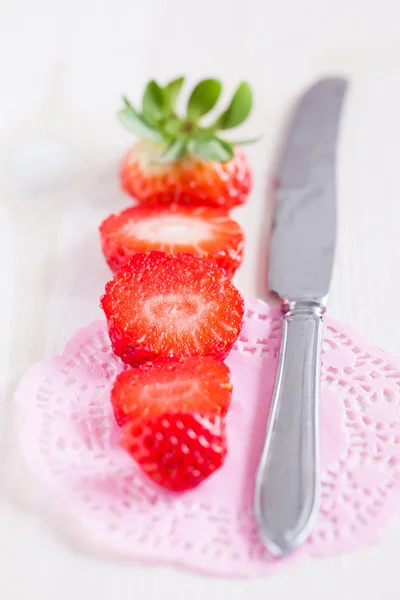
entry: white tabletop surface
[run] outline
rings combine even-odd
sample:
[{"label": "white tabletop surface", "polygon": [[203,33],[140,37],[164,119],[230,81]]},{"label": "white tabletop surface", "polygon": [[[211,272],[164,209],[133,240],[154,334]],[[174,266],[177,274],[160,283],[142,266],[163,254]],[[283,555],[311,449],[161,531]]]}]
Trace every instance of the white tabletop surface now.
[{"label": "white tabletop surface", "polygon": [[261,293],[264,262],[261,251],[268,222],[267,179],[283,122],[298,91],[322,74],[342,73],[352,78],[352,88],[343,121],[338,172],[339,240],[329,311],[337,317],[351,321],[377,344],[400,354],[400,322],[397,302],[400,290],[400,199],[398,181],[400,154],[400,42],[397,0],[203,0],[199,3],[189,0],[1,0],[0,5],[0,156],[1,160],[0,213],[0,325],[1,465],[4,472],[0,485],[0,597],[5,600],[126,600],[250,598],[257,600],[272,598],[368,600],[380,597],[390,600],[400,598],[400,526],[394,526],[379,544],[339,558],[309,561],[270,577],[241,581],[207,578],[169,568],[146,567],[105,561],[71,546],[53,531],[45,516],[24,501],[23,478],[14,449],[12,394],[19,377],[31,363],[58,352],[75,329],[99,316],[98,299],[109,273],[99,252],[97,225],[104,216],[130,203],[118,188],[117,163],[132,139],[116,123],[115,114],[122,91],[137,99],[145,81],[153,77],[163,80],[185,73],[192,79],[212,74],[223,78],[229,92],[238,80],[247,79],[253,84],[256,100],[255,113],[243,132],[263,134],[262,142],[248,150],[255,175],[255,187],[247,206],[235,212],[247,234],[246,256],[237,284],[248,297]]}]

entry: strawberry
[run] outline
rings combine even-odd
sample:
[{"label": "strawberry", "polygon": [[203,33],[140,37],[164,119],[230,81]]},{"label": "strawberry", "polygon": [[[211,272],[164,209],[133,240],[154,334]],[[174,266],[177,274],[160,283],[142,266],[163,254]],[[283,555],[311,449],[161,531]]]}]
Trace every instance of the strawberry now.
[{"label": "strawberry", "polygon": [[203,205],[230,208],[245,203],[251,188],[251,172],[245,155],[239,146],[254,140],[232,142],[221,138],[221,133],[242,124],[250,113],[252,105],[252,94],[249,86],[245,81],[239,85],[228,106],[210,125],[203,126],[200,119],[215,107],[223,88],[218,80],[206,79],[197,84],[190,95],[185,115],[179,117],[176,110],[176,102],[184,81],[183,77],[173,81],[162,87],[152,80],[146,87],[142,102],[143,110],[139,113],[125,97],[124,106],[119,112],[119,119],[125,127],[139,136],[140,141],[132,147],[123,161],[121,169],[121,183],[124,190],[143,204],[168,204]]},{"label": "strawberry", "polygon": [[167,413],[171,414],[178,411],[225,415],[230,402],[232,389],[229,377],[229,369],[225,364],[210,357],[203,358],[191,358],[178,362],[166,362],[147,363],[137,368],[129,369],[120,373],[115,382],[111,395],[111,400],[117,422],[121,426],[129,420],[141,420]]},{"label": "strawberry", "polygon": [[155,153],[161,153],[164,147],[151,145],[147,142],[139,142],[131,148],[122,163],[120,174],[122,188],[140,203],[148,205],[155,205],[176,203],[192,206],[211,206],[229,209],[245,203],[251,188],[251,174],[245,155],[240,149],[235,148],[233,157],[225,162],[206,160],[194,154],[186,154],[185,158],[166,164],[154,166],[151,161]]},{"label": "strawberry", "polygon": [[244,235],[238,223],[231,219],[226,210],[204,207],[191,208],[175,205],[167,207],[134,206],[123,211],[119,214],[110,216],[100,225],[100,232],[103,252],[110,267],[114,271],[121,267],[131,256],[138,252],[147,252],[153,250],[159,250],[170,254],[189,253],[214,259],[226,272],[231,278],[242,261],[244,241]]},{"label": "strawberry", "polygon": [[116,274],[113,279],[107,283],[101,304],[107,318],[109,334],[114,351],[125,362],[132,365],[155,358],[166,359],[183,358],[191,356],[212,356],[221,360],[225,357],[236,340],[241,329],[244,310],[244,304],[240,293],[226,276],[225,272],[214,261],[187,254],[171,256],[161,252],[136,253]]},{"label": "strawberry", "polygon": [[149,418],[140,423],[131,420],[122,427],[122,434],[121,445],[137,462],[142,469],[154,482],[172,491],[182,491],[194,488],[222,466],[227,451],[225,433],[225,426],[220,416],[207,416],[185,412],[179,412],[172,414],[167,413]]}]

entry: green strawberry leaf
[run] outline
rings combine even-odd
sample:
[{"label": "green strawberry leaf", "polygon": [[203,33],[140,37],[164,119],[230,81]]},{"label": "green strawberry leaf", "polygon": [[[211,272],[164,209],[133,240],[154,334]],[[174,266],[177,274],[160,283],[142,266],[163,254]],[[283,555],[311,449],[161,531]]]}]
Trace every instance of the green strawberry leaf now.
[{"label": "green strawberry leaf", "polygon": [[223,140],[221,138],[217,137],[216,138],[225,149],[230,155],[230,158],[233,158],[234,154],[234,150],[233,143],[229,141]]},{"label": "green strawberry leaf", "polygon": [[225,162],[229,160],[235,155],[231,144],[215,137],[211,137],[207,139],[203,137],[204,138],[193,139],[189,141],[188,148],[191,152],[203,158],[217,162]]},{"label": "green strawberry leaf", "polygon": [[164,88],[164,94],[166,106],[170,113],[174,113],[175,111],[176,103],[181,90],[185,80],[183,76],[169,82]]},{"label": "green strawberry leaf", "polygon": [[129,108],[135,111],[134,107],[133,106],[130,102],[128,98],[126,96],[122,96],[124,97],[122,98],[125,105],[125,107]]},{"label": "green strawberry leaf", "polygon": [[167,163],[175,161],[181,159],[185,151],[186,147],[186,142],[182,140],[174,140],[169,143],[164,151],[154,162],[159,163]]},{"label": "green strawberry leaf", "polygon": [[125,107],[118,112],[118,117],[122,125],[130,131],[142,138],[157,142],[158,141],[164,141],[164,137],[158,129],[146,120],[146,118],[138,113],[136,111],[126,98],[124,98]]},{"label": "green strawberry leaf", "polygon": [[147,84],[144,94],[142,108],[143,106],[143,115],[150,121],[156,123],[165,116],[165,99],[163,89],[153,80]]},{"label": "green strawberry leaf", "polygon": [[256,143],[262,139],[262,136],[257,136],[257,137],[240,140],[229,140],[229,142],[228,143],[232,145],[244,145]]},{"label": "green strawberry leaf", "polygon": [[228,107],[220,116],[217,120],[215,126],[218,129],[229,129],[237,126],[243,123],[249,115],[252,107],[252,93],[250,87],[246,82],[242,82],[238,87],[232,98],[232,99]]},{"label": "green strawberry leaf", "polygon": [[177,117],[172,117],[168,119],[167,119],[164,124],[163,123],[162,129],[165,134],[170,137],[175,138],[182,132],[182,124],[181,120]]},{"label": "green strawberry leaf", "polygon": [[188,101],[187,116],[189,120],[196,121],[201,117],[206,114],[214,107],[218,100],[222,89],[221,83],[215,79],[207,79],[198,83],[194,89]]}]

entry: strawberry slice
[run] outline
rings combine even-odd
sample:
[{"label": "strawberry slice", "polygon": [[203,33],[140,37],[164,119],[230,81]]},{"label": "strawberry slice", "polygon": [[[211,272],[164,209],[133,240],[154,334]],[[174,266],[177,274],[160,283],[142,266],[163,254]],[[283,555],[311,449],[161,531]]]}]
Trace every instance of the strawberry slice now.
[{"label": "strawberry slice", "polygon": [[113,280],[107,283],[101,304],[107,318],[109,334],[114,351],[125,362],[132,365],[157,358],[172,359],[194,356],[212,356],[219,359],[225,358],[237,338],[242,326],[244,304],[240,293],[226,276],[224,270],[216,265],[214,261],[187,254],[169,256],[162,252],[136,253],[114,276]]},{"label": "strawberry slice", "polygon": [[225,432],[225,426],[220,416],[215,415],[207,416],[183,412],[156,416],[146,419],[141,423],[130,421],[123,426],[121,444],[124,449],[134,458],[145,473],[157,484],[172,491],[182,491],[194,488],[222,466],[227,452]]},{"label": "strawberry slice", "polygon": [[179,411],[190,412],[201,412],[225,416],[231,399],[232,387],[230,383],[229,368],[225,364],[210,357],[203,358],[191,358],[178,362],[165,362],[147,363],[137,368],[129,369],[119,374],[112,389],[111,400],[117,422],[121,426],[130,420],[139,420],[167,413],[171,414]]},{"label": "strawberry slice", "polygon": [[232,277],[242,261],[244,242],[243,232],[239,224],[231,218],[226,210],[203,207],[190,208],[174,204],[169,207],[134,206],[123,211],[119,214],[110,216],[100,225],[100,233],[103,252],[111,270],[116,271],[135,253],[156,250],[164,251],[168,254],[189,253],[214,259],[218,265],[224,268],[228,276]]}]

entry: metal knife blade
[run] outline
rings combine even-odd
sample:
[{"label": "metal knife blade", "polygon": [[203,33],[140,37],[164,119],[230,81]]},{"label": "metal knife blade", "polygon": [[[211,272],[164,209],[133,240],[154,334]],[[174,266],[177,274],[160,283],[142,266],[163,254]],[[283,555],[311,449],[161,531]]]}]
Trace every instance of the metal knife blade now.
[{"label": "metal knife blade", "polygon": [[336,146],[341,112],[348,82],[342,78],[330,78],[319,81],[306,92],[297,106],[279,165],[277,176],[279,186],[276,191],[275,226],[271,241],[269,264],[269,287],[283,298],[319,299],[327,296],[332,272],[336,233],[335,178]]},{"label": "metal knife blade", "polygon": [[305,541],[313,525],[319,502],[319,468],[318,413],[321,342],[326,299],[331,277],[335,243],[335,169],[336,147],[342,105],[348,86],[344,78],[328,78],[318,82],[309,89],[300,100],[291,125],[278,170],[278,184],[276,194],[275,224],[271,242],[269,272],[269,287],[282,298],[283,328],[278,369],[264,448],[257,476],[255,495],[255,515],[261,538],[273,554],[282,555],[290,553]]}]

